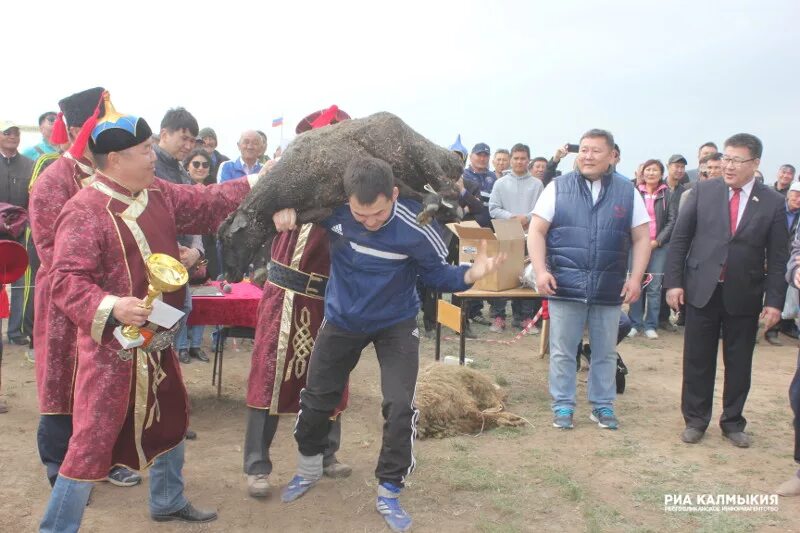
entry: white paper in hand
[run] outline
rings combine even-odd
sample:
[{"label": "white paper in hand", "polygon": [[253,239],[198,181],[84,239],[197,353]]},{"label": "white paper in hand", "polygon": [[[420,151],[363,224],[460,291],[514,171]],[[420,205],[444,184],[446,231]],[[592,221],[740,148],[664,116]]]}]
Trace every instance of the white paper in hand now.
[{"label": "white paper in hand", "polygon": [[160,300],[154,300],[151,313],[148,318],[149,321],[165,328],[171,328],[184,314],[183,312],[167,304]]}]

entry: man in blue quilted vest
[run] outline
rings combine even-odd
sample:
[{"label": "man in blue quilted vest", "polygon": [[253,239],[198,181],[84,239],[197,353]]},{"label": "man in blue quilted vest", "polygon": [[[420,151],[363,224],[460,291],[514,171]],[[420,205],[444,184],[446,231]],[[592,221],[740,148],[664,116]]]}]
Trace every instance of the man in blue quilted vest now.
[{"label": "man in blue quilted vest", "polygon": [[[588,324],[592,355],[588,384],[588,399],[592,408],[590,419],[602,428],[617,429],[618,421],[614,411],[616,360],[615,345],[622,303],[630,304],[640,297],[641,284],[650,255],[649,216],[641,196],[636,194],[630,181],[613,171],[616,154],[613,135],[607,130],[592,129],[581,137],[576,170],[554,179],[543,191],[534,209],[528,237],[528,249],[535,272],[538,292],[549,297],[550,329],[550,354],[549,385],[556,429],[572,429],[576,400],[575,348],[581,340],[584,328]],[[631,274],[626,276],[631,253]]]}]

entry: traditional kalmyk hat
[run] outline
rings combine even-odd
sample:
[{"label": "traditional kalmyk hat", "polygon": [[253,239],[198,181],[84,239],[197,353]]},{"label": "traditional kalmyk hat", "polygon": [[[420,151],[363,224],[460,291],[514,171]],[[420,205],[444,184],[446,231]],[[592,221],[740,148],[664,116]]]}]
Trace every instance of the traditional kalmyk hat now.
[{"label": "traditional kalmyk hat", "polygon": [[89,134],[94,126],[99,115],[103,113],[103,95],[106,91],[101,86],[73,94],[59,101],[59,110],[50,139],[50,142],[56,145],[64,144],[69,141],[67,127],[80,127],[81,131],[68,152],[77,159],[82,156],[85,149]]},{"label": "traditional kalmyk hat", "polygon": [[136,146],[149,139],[152,135],[152,130],[144,119],[136,116],[118,113],[111,103],[107,90],[103,96],[104,113],[98,120],[91,133],[89,140],[89,147],[93,154],[107,154],[111,152],[118,152]]},{"label": "traditional kalmyk hat", "polygon": [[327,125],[331,125],[352,118],[344,111],[339,109],[337,105],[332,105],[329,108],[313,112],[300,121],[296,128],[296,133],[298,134]]}]

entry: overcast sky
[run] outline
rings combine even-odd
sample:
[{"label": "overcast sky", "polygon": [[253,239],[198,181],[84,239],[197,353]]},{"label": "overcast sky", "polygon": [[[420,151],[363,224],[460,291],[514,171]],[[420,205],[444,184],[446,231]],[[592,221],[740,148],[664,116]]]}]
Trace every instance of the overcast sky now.
[{"label": "overcast sky", "polygon": [[432,141],[449,146],[459,132],[466,146],[485,140],[493,149],[521,142],[529,144],[533,155],[550,156],[561,142],[576,142],[582,132],[595,126],[612,130],[622,150],[621,172],[631,176],[636,165],[653,156],[665,160],[673,153],[683,153],[695,168],[697,147],[709,139],[721,144],[728,135],[743,131],[759,135],[765,146],[761,169],[770,182],[782,162],[800,163],[800,149],[795,122],[800,113],[799,0],[670,0],[606,0],[495,1],[313,2],[294,0],[281,3],[231,0],[207,2],[101,2],[77,0],[70,3],[38,1],[34,13],[27,2],[12,0],[4,3],[2,36],[6,50],[0,116],[33,124],[40,113],[54,107],[61,97],[99,84],[110,90],[117,110],[145,117],[155,130],[168,107],[184,106],[196,116],[201,126],[215,127],[223,153],[235,157],[238,134],[246,128],[262,129],[268,134],[270,155],[280,141],[279,128],[270,128],[273,117],[284,116],[284,138],[292,137],[296,123],[309,112],[335,103],[356,118],[380,111],[392,111]]}]

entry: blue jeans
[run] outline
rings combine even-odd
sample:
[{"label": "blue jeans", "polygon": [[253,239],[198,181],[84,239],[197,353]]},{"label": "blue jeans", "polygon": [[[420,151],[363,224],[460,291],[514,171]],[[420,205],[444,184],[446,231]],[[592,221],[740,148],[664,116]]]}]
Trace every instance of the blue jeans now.
[{"label": "blue jeans", "polygon": [[[92,489],[93,482],[69,479],[59,475],[53,488],[40,527],[41,533],[71,533],[79,530],[83,514]],[[184,459],[184,442],[155,459],[150,471],[150,502],[149,506],[151,514],[169,514],[177,511],[186,506],[188,502],[183,493],[184,486],[182,474]]]},{"label": "blue jeans", "polygon": [[582,303],[550,299],[549,303],[550,325],[550,351],[549,384],[553,410],[564,408],[574,409],[576,404],[576,389],[575,350],[582,339],[584,327],[588,321],[589,339],[592,350],[592,357],[588,380],[588,399],[593,408],[612,407],[616,396],[616,379],[617,357],[615,349],[621,310],[620,306],[589,305]]},{"label": "blue jeans", "polygon": [[40,533],[73,533],[79,530],[83,514],[93,486],[93,482],[73,480],[59,475],[51,491],[50,498],[40,525]]},{"label": "blue jeans", "polygon": [[205,326],[201,325],[196,325],[194,326],[187,326],[181,329],[176,335],[176,349],[181,350],[192,348],[202,348],[203,337]]},{"label": "blue jeans", "polygon": [[149,481],[150,498],[149,507],[151,514],[170,514],[183,508],[189,503],[184,494],[184,483],[182,472],[184,461],[185,443],[181,442],[178,446],[158,457],[150,468]]},{"label": "blue jeans", "polygon": [[667,251],[666,247],[660,247],[652,250],[647,270],[647,272],[653,274],[653,279],[649,285],[643,290],[641,296],[637,301],[630,305],[629,315],[633,323],[633,327],[640,331],[643,330],[657,329],[658,324],[661,299],[661,290]]},{"label": "blue jeans", "polygon": [[175,335],[175,346],[177,350],[185,349],[189,349],[188,331],[189,327],[187,324],[188,317],[192,309],[191,292],[187,286],[186,295],[183,308],[184,315],[180,320],[180,327]]},{"label": "blue jeans", "polygon": [[[526,320],[534,317],[535,300],[523,300],[515,299],[511,301],[512,315],[514,320]],[[493,318],[500,317],[506,319],[506,307],[508,300],[495,298],[490,300],[491,316]]]}]

